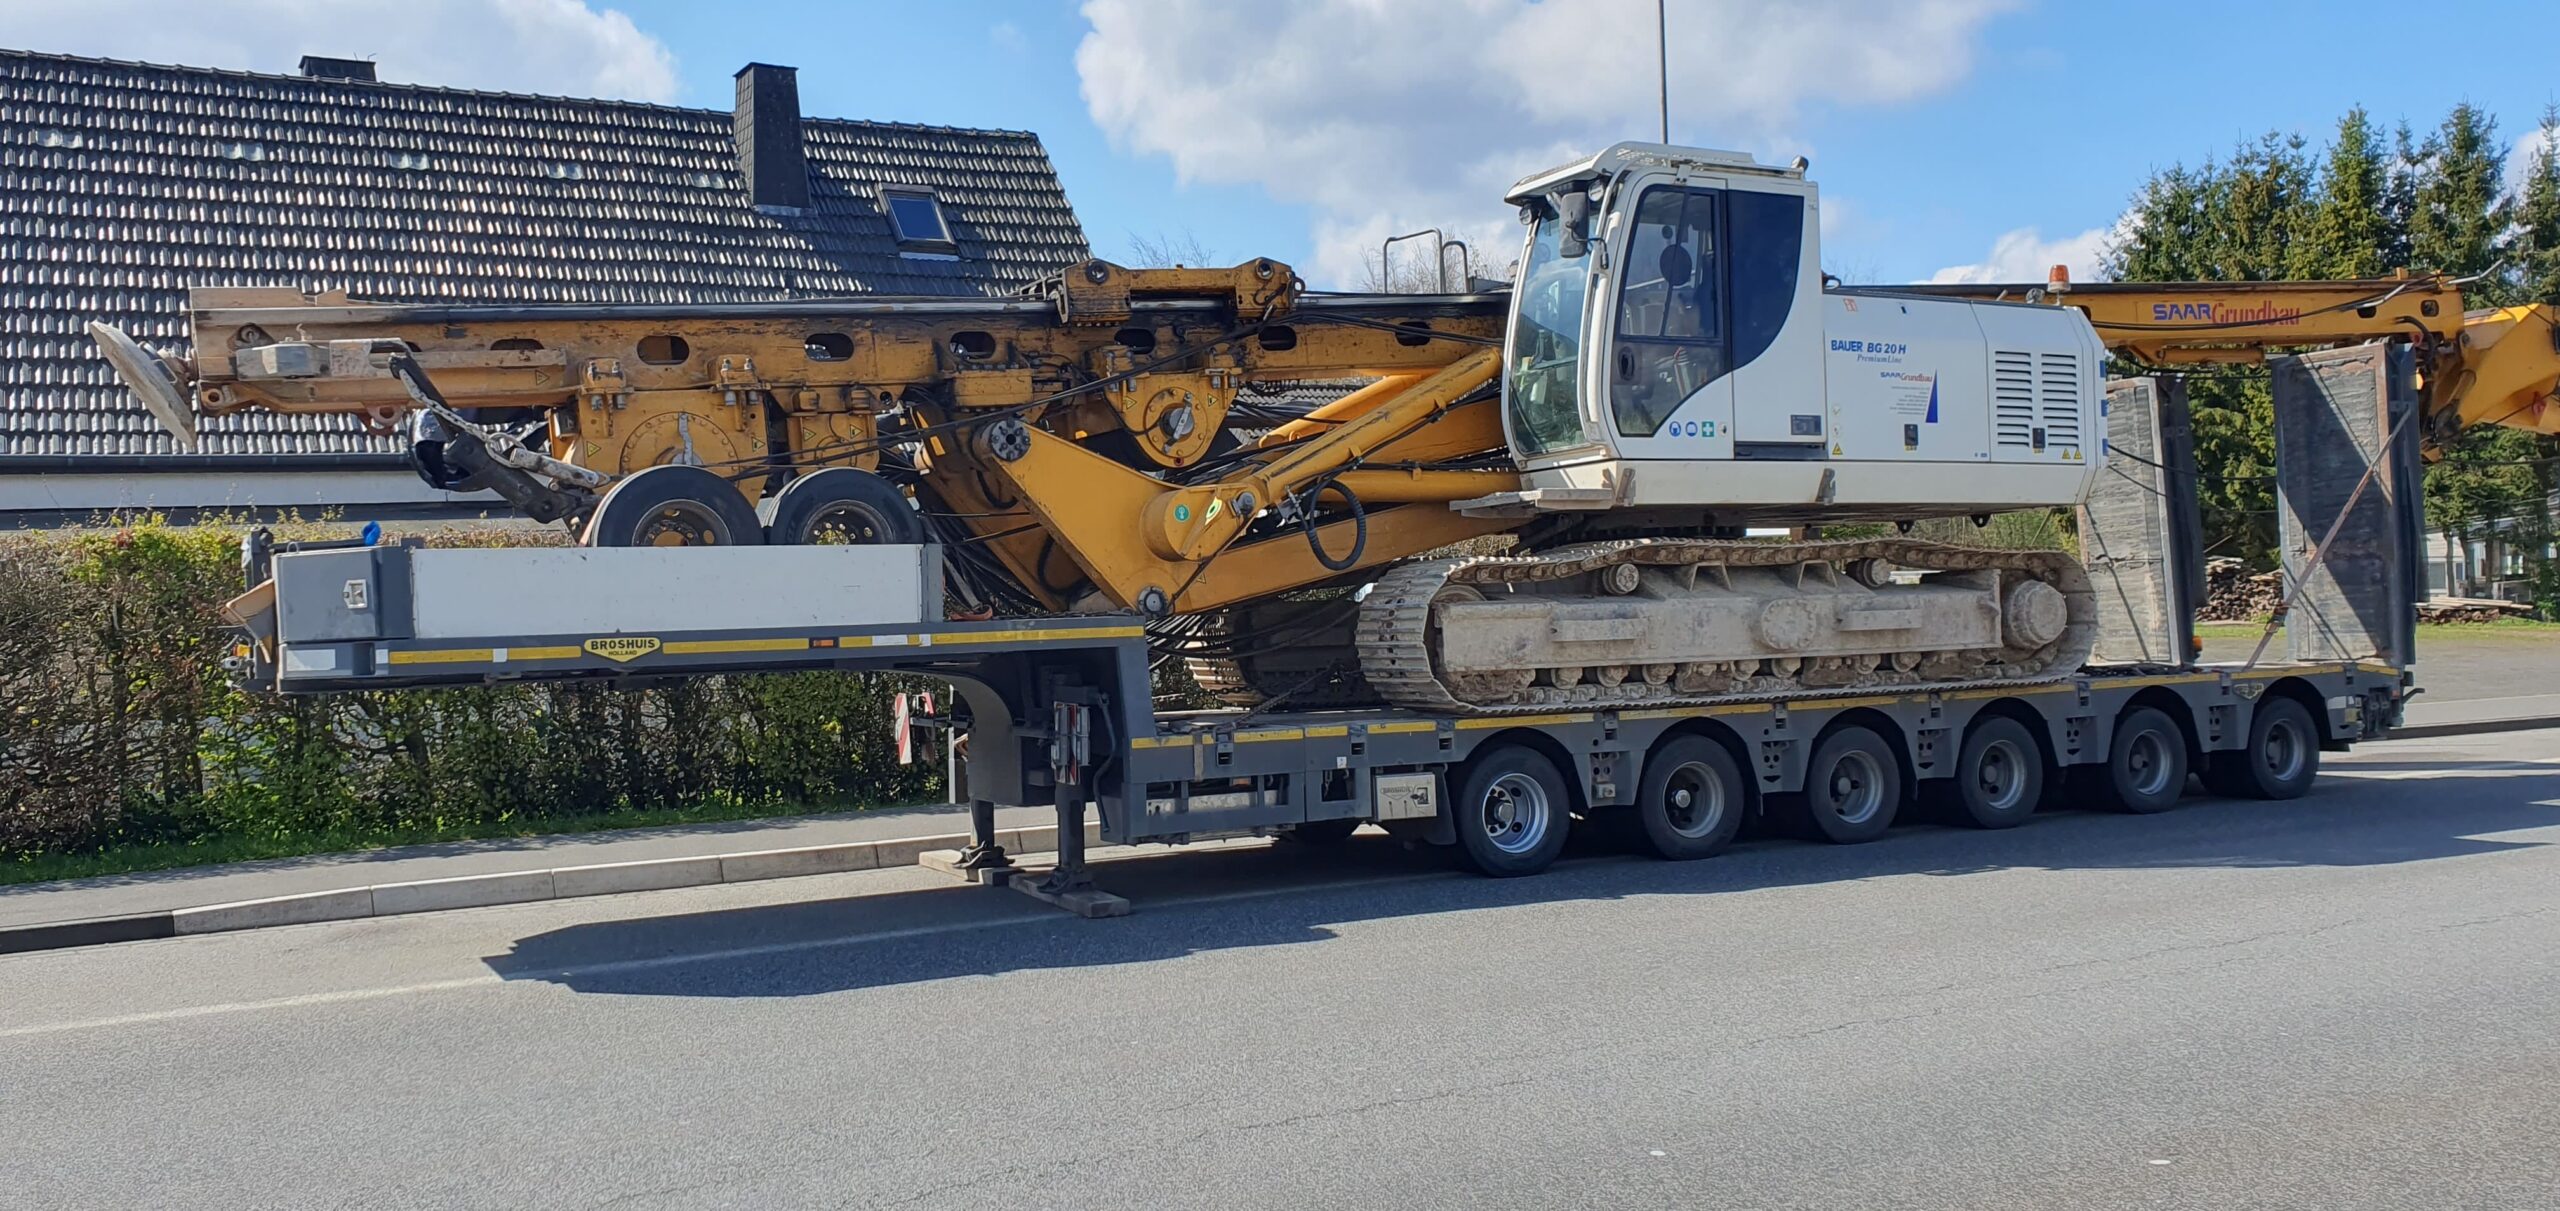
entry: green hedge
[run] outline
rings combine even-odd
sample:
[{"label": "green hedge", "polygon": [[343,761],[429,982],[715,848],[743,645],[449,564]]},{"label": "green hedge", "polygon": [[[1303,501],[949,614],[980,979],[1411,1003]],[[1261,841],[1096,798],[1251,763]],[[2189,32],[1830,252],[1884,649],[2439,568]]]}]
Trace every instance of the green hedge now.
[{"label": "green hedge", "polygon": [[[939,799],[940,762],[897,766],[887,724],[890,693],[934,685],[925,680],[823,673],[704,679],[637,691],[590,685],[514,685],[286,699],[237,691],[218,665],[229,638],[217,610],[238,589],[238,529],[145,523],[107,531],[0,535],[0,860],[20,862],[136,847],[237,840],[271,851],[300,837],[468,833],[541,826],[542,820],[720,805],[734,810]],[[524,532],[495,528],[430,536],[438,546],[541,541]]]}]

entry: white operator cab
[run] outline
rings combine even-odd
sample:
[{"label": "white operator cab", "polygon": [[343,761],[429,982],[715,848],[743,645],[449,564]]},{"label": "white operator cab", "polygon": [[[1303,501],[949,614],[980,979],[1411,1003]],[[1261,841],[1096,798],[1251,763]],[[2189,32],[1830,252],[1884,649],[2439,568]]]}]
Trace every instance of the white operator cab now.
[{"label": "white operator cab", "polygon": [[2071,308],[1942,300],[1876,290],[1824,289],[1819,252],[1817,190],[1802,169],[1761,166],[1746,154],[1621,142],[1588,159],[1523,180],[1509,195],[1530,227],[1504,356],[1505,434],[1524,471],[1524,490],[1462,504],[1473,510],[1704,509],[1713,524],[1794,524],[1962,515],[2080,503],[2102,466],[2103,346],[2083,315]]}]

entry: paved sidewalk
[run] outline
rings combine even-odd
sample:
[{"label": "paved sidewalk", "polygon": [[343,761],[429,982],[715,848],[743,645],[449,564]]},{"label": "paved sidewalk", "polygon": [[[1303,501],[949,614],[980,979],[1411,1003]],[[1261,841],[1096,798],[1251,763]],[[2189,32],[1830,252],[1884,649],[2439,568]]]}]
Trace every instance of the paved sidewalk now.
[{"label": "paved sidewalk", "polygon": [[[363,886],[586,865],[727,854],[967,832],[966,810],[949,804],[811,816],[430,844],[43,883],[0,886],[0,927],[162,911]],[[1000,829],[1054,823],[1054,809],[1040,806],[999,809]]]}]

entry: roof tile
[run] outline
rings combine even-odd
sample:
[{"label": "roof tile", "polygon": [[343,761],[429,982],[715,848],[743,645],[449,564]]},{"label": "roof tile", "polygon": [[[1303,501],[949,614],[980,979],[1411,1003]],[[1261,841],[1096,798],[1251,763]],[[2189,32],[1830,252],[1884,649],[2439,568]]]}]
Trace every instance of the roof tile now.
[{"label": "roof tile", "polygon": [[[182,337],[184,289],[195,286],[294,286],[392,301],[718,302],[860,293],[1002,294],[1088,256],[1083,234],[1037,136],[1020,132],[804,118],[812,206],[802,215],[762,213],[747,203],[729,112],[131,63],[0,50],[0,456],[179,452],[116,383],[84,333],[99,318],[162,346]],[[204,422],[202,454],[389,453],[397,447],[345,418],[240,414]],[[875,197],[882,183],[933,186],[962,253],[957,262],[901,259]]]}]

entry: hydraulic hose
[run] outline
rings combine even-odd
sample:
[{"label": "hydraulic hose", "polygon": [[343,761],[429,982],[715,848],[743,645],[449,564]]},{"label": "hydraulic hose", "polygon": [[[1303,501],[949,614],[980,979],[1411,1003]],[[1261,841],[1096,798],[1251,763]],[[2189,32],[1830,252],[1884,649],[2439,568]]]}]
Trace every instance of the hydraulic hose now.
[{"label": "hydraulic hose", "polygon": [[[1316,560],[1329,570],[1337,572],[1347,571],[1357,565],[1365,551],[1367,528],[1365,508],[1358,496],[1336,478],[1327,480],[1306,492],[1301,513],[1308,542]],[[1354,526],[1354,540],[1350,552],[1338,561],[1322,548],[1315,506],[1322,494],[1328,490],[1339,494],[1344,501]]]}]

